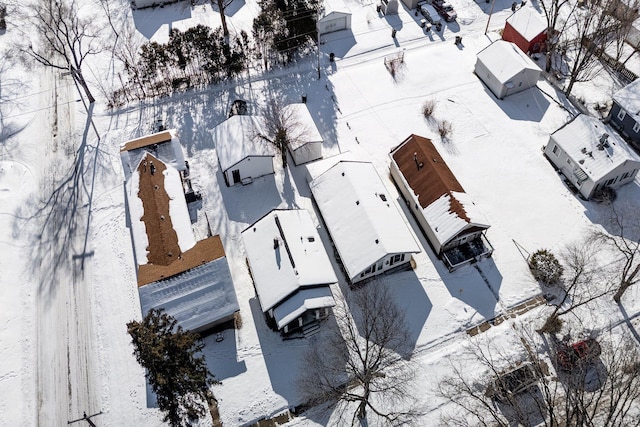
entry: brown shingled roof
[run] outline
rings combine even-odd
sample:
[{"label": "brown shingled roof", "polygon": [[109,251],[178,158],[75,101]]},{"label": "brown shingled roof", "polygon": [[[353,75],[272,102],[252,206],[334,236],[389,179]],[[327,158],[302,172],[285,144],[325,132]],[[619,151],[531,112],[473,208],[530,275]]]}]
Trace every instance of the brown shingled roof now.
[{"label": "brown shingled roof", "polygon": [[219,236],[214,236],[196,243],[195,246],[185,252],[181,252],[178,242],[178,237],[172,223],[169,211],[169,198],[164,184],[166,165],[150,153],[146,153],[140,162],[136,170],[140,177],[137,197],[143,202],[144,213],[141,219],[144,223],[149,244],[147,248],[148,253],[147,257],[148,263],[138,267],[138,286],[142,286],[186,271],[197,266],[224,256],[224,251]]},{"label": "brown shingled roof", "polygon": [[172,137],[171,133],[168,131],[164,131],[154,134],[150,135],[129,141],[122,146],[120,152],[127,151],[152,145],[171,141]]},{"label": "brown shingled roof", "polygon": [[463,188],[438,152],[430,139],[412,134],[392,151],[392,156],[410,187],[418,197],[419,203],[423,209],[446,194],[450,195],[450,211],[466,221],[470,221],[462,205],[451,193],[452,191],[464,193]]}]

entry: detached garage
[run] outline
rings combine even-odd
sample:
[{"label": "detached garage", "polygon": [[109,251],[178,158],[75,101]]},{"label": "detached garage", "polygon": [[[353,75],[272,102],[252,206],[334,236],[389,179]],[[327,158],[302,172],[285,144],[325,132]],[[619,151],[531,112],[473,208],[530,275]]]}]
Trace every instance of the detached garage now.
[{"label": "detached garage", "polygon": [[319,35],[342,30],[351,30],[351,13],[342,0],[325,0],[317,23]]},{"label": "detached garage", "polygon": [[527,89],[536,85],[541,73],[540,68],[525,54],[513,43],[502,40],[498,40],[493,43],[478,53],[475,69],[476,74],[494,94],[497,98],[502,99],[507,96]]},{"label": "detached garage", "polygon": [[291,129],[294,135],[293,141],[291,141],[288,147],[296,165],[307,163],[322,158],[322,149],[323,139],[305,103],[296,103],[284,106],[284,111],[287,116],[291,117],[294,129]]}]

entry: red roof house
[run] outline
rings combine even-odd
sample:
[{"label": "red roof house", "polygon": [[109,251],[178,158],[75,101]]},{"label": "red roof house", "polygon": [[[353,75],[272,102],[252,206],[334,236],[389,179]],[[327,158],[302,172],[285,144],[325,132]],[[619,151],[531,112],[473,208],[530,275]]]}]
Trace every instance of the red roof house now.
[{"label": "red roof house", "polygon": [[536,10],[530,7],[521,7],[506,20],[502,38],[515,44],[524,52],[527,54],[540,52],[542,50],[547,37],[547,23],[544,17],[539,14]]}]

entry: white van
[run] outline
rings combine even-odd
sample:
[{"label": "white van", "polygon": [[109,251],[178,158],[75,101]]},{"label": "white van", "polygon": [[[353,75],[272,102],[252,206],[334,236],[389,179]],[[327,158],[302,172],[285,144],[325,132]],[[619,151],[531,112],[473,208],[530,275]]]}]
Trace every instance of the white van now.
[{"label": "white van", "polygon": [[419,11],[424,17],[427,21],[433,25],[440,22],[440,17],[439,15],[433,6],[425,1],[420,1],[417,5]]}]

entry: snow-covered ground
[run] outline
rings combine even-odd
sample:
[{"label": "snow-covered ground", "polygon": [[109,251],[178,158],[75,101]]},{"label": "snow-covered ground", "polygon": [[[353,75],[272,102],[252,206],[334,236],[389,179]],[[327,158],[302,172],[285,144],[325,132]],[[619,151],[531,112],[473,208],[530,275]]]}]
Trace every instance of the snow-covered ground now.
[{"label": "snow-covered ground", "polygon": [[[465,331],[543,293],[531,276],[519,247],[531,252],[544,247],[555,251],[583,236],[590,227],[604,225],[605,207],[575,197],[541,153],[549,135],[578,112],[547,82],[498,102],[472,72],[476,55],[496,34],[485,35],[490,3],[454,0],[459,22],[446,25],[442,34],[425,35],[413,13],[400,4],[400,15],[380,18],[373,3],[347,2],[352,14],[352,31],[329,34],[321,38],[320,80],[315,57],[261,77],[255,74],[226,85],[108,110],[99,98],[92,117],[99,139],[87,121],[87,111],[70,79],[48,70],[28,70],[16,60],[1,65],[0,245],[0,425],[64,425],[68,421],[102,411],[93,421],[99,426],[161,425],[161,414],[149,405],[142,368],[134,360],[125,322],[141,317],[130,232],[126,227],[120,143],[152,132],[159,117],[168,128],[177,128],[189,162],[194,186],[204,195],[198,223],[207,218],[214,232],[222,237],[236,289],[242,321],[240,329],[225,331],[222,343],[207,337],[204,352],[211,370],[223,384],[214,388],[224,425],[244,425],[301,403],[294,386],[306,340],[284,341],[266,325],[247,270],[241,231],[274,208],[306,208],[312,213],[326,247],[330,244],[311,202],[306,178],[343,157],[373,162],[421,246],[414,270],[384,277],[407,315],[418,372],[443,372],[467,340]],[[450,274],[435,256],[388,177],[388,152],[412,133],[432,138],[448,165],[491,224],[487,237],[495,249],[493,257]],[[255,180],[251,185],[229,188],[224,185],[210,131],[225,119],[232,100],[244,97],[258,110],[269,93],[297,103],[303,95],[323,137],[325,160],[302,166],[276,167],[276,174]],[[122,13],[144,38],[165,41],[170,29],[220,21],[208,3],[192,6],[183,1],[163,8]],[[230,28],[248,30],[258,5],[248,0],[228,9]],[[576,85],[576,96],[600,102],[616,88],[604,77],[590,84]],[[445,142],[439,137],[434,120],[426,121],[419,111],[423,101],[436,100],[435,119],[451,121],[453,133]],[[640,202],[639,181],[620,189],[617,204],[630,212],[637,212]],[[93,76],[105,87],[117,81],[108,59],[88,63]],[[510,1],[496,0],[489,30],[501,28],[510,12]],[[638,290],[632,288],[624,298],[627,315],[634,318],[640,311]],[[404,53],[404,62],[394,79],[384,66],[384,57]],[[605,306],[606,322],[591,321],[595,330],[622,318],[615,306]],[[4,56],[19,30],[13,25],[0,37],[0,49]],[[536,311],[520,314],[516,321],[529,322],[540,314]],[[440,403],[423,394],[426,409],[435,411]],[[327,423],[326,419],[298,418],[293,423]],[[83,162],[82,176],[73,181],[75,163]],[[491,330],[508,334],[510,321]],[[431,412],[424,425],[434,425],[438,413]],[[426,374],[417,379],[424,386],[434,379]],[[453,43],[454,35],[464,36],[462,47]],[[45,203],[58,186],[58,199]],[[329,52],[336,54],[336,62],[328,62]],[[398,31],[396,39],[391,39],[391,27]]]}]

